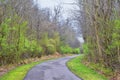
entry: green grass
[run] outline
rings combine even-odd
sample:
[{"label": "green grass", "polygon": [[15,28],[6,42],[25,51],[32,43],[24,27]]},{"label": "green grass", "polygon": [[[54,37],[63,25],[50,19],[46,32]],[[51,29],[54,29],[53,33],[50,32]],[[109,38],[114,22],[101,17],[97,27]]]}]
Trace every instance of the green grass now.
[{"label": "green grass", "polygon": [[82,65],[81,61],[83,57],[83,55],[78,57],[77,57],[73,59],[68,62],[67,63],[68,68],[79,77],[83,79],[84,80],[109,80],[107,78],[100,74],[99,74],[95,71],[90,68],[89,68],[83,64]]},{"label": "green grass", "polygon": [[39,62],[35,62],[21,66],[18,67],[10,71],[1,77],[0,76],[0,80],[23,80],[28,71],[34,66],[47,60],[43,60]]}]

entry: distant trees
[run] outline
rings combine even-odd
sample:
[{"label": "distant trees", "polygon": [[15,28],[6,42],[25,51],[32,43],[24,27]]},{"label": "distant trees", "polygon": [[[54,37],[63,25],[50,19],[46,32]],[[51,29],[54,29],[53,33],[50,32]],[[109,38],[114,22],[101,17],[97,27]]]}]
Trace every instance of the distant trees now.
[{"label": "distant trees", "polygon": [[[53,54],[56,52],[61,52],[61,46],[69,45],[72,42],[70,42],[75,36],[73,32],[69,27],[69,25],[63,22],[65,24],[61,25],[60,19],[59,21],[61,14],[61,7],[57,6],[54,10],[54,16],[49,9],[39,9],[38,6],[33,3],[33,0],[0,0],[0,65],[19,62],[21,60],[32,57],[40,57],[43,55],[48,55]],[[79,52],[77,48],[74,52]],[[70,46],[69,47],[69,49],[72,49]],[[65,33],[65,37],[64,35]],[[64,41],[63,39],[64,37]],[[69,54],[69,51],[68,52]]]},{"label": "distant trees", "polygon": [[[88,61],[90,62],[99,63],[97,62],[104,64],[104,66],[109,67],[111,67],[113,70],[118,69],[119,71],[120,61],[120,42],[120,38],[119,34],[120,22],[119,7],[120,9],[119,3],[120,5],[119,0],[78,0],[78,4],[81,8],[83,10],[78,12],[82,14],[81,19],[82,23],[82,31],[85,42],[84,47],[85,47],[83,52],[85,52],[87,56]],[[82,7],[81,5],[82,3]]]}]

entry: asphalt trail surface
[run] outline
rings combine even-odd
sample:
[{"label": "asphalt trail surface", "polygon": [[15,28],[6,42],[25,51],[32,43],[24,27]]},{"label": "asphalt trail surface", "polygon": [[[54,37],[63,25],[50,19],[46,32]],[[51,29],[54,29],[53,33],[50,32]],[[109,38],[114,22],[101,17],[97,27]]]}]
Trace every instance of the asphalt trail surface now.
[{"label": "asphalt trail surface", "polygon": [[32,68],[28,73],[24,79],[25,80],[82,80],[80,79],[76,76],[67,68],[66,63],[67,61],[77,56],[71,56],[69,57],[60,58],[56,60],[51,60],[38,65]]}]

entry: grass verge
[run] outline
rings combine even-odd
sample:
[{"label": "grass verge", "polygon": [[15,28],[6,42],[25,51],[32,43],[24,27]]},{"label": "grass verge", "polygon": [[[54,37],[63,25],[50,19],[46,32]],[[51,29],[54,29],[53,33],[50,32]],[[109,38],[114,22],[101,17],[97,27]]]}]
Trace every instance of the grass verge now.
[{"label": "grass verge", "polygon": [[107,78],[100,74],[88,67],[83,64],[82,63],[81,61],[83,57],[83,55],[80,56],[75,58],[67,62],[67,65],[69,69],[79,77],[83,79],[84,80],[109,80]]}]

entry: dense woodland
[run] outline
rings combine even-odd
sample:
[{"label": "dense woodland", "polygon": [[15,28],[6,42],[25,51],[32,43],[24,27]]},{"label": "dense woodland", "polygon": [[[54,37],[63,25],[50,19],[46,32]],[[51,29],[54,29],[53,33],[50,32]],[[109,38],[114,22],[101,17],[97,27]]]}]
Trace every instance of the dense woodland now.
[{"label": "dense woodland", "polygon": [[75,33],[70,26],[70,22],[69,19],[65,20],[61,20],[62,16],[61,14],[62,8],[60,5],[56,6],[55,7],[53,12],[53,14],[51,10],[47,8],[43,9],[39,8],[33,1],[34,0],[0,0],[0,65],[10,64],[11,63],[15,63],[28,58],[35,57],[40,57],[43,55],[48,55],[53,54],[56,52],[58,52],[62,54],[67,53],[78,53],[80,52],[79,47],[78,49],[80,43],[79,42],[75,37],[76,34]]},{"label": "dense woodland", "polygon": [[79,6],[79,10],[75,11],[77,12],[75,13],[80,15],[75,16],[76,20],[81,24],[82,30],[83,35],[85,42],[83,46],[83,51],[86,55],[87,61],[90,62],[95,63],[99,63],[103,66],[105,67],[109,67],[114,71],[119,72],[120,70],[120,0],[78,0],[77,5]]},{"label": "dense woodland", "polygon": [[85,42],[82,47],[83,52],[85,55],[86,62],[93,63],[98,63],[103,66],[111,69],[116,72],[120,72],[120,18],[120,0],[77,0],[77,2],[72,4],[79,6],[78,7],[79,9],[74,10],[71,12],[75,15],[69,19],[69,18],[65,20],[62,18],[62,9],[61,5],[55,6],[54,11],[52,11],[48,8],[43,9],[38,7],[33,1],[34,0],[0,0],[0,65],[2,65],[19,62],[21,60],[23,60],[27,58],[36,57],[40,57],[44,55],[48,55],[53,54],[56,52],[58,52],[62,54],[67,53],[78,53],[80,52],[79,47],[78,49],[80,42],[76,39],[76,35],[70,24],[72,20],[76,21],[77,24],[80,25],[83,37]]}]

